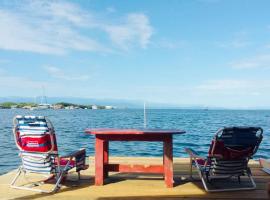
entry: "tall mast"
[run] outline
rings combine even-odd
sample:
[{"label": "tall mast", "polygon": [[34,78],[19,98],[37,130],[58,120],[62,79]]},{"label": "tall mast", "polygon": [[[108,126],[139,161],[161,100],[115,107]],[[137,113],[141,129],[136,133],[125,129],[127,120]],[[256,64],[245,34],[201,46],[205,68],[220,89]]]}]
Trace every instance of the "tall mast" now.
[{"label": "tall mast", "polygon": [[43,84],[42,86],[42,95],[41,104],[43,104],[43,99],[44,101],[44,103],[47,104],[47,99],[45,95],[45,88]]}]

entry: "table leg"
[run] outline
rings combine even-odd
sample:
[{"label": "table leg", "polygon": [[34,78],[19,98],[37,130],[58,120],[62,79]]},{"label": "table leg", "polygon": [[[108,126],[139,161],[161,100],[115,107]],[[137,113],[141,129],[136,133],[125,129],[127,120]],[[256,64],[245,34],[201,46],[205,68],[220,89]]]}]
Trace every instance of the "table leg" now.
[{"label": "table leg", "polygon": [[96,137],[95,150],[96,151],[95,154],[95,185],[99,186],[104,184],[104,151],[104,140],[100,139]]},{"label": "table leg", "polygon": [[174,180],[173,179],[173,149],[172,136],[168,136],[164,139],[163,146],[163,152],[164,172],[165,182],[167,187],[169,188],[173,187]]},{"label": "table leg", "polygon": [[[104,144],[104,165],[110,164],[109,163],[109,143],[108,141],[104,141],[103,146]],[[107,178],[108,176],[108,172],[109,172],[107,167],[105,167],[104,172],[104,178]]]}]

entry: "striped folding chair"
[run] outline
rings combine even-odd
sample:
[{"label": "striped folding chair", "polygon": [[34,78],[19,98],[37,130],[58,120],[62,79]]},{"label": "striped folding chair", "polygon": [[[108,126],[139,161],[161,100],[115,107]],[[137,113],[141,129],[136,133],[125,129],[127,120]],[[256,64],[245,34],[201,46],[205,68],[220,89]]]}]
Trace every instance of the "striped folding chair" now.
[{"label": "striped folding chair", "polygon": [[[77,151],[71,153],[61,157],[58,153],[56,138],[54,128],[52,124],[49,119],[43,116],[16,116],[14,119],[14,126],[13,131],[16,144],[20,152],[19,154],[22,160],[22,164],[19,168],[17,173],[11,183],[12,188],[29,190],[34,191],[46,193],[55,192],[61,187],[61,183],[66,176],[69,170],[75,168],[78,175],[78,179],[80,179],[80,171],[88,168],[88,165],[85,164],[86,153],[85,149],[81,149]],[[27,173],[32,173],[45,175],[45,180],[40,181],[22,185],[16,185],[18,179],[23,173],[25,178]],[[46,190],[40,189],[35,187],[43,184],[52,180],[55,186],[50,190]]]},{"label": "striped folding chair", "polygon": [[[209,192],[229,191],[242,190],[248,190],[255,189],[256,185],[252,177],[251,171],[248,165],[249,160],[256,152],[263,138],[262,134],[263,132],[262,128],[258,127],[227,127],[219,130],[215,135],[210,146],[207,158],[199,155],[193,150],[189,148],[185,149],[190,157],[190,176],[192,179],[192,166],[195,166],[197,169],[205,190]],[[247,177],[249,184],[241,184],[241,177],[243,176]],[[235,177],[236,179],[236,185],[235,182]]]}]

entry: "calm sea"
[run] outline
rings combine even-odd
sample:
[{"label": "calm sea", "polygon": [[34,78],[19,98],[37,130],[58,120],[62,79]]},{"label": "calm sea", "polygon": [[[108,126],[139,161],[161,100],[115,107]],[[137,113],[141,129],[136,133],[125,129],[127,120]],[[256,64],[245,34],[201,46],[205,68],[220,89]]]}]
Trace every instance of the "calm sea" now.
[{"label": "calm sea", "polygon": [[[115,110],[54,110],[32,111],[20,109],[8,110],[0,109],[0,175],[9,171],[9,170],[17,168],[20,163],[17,150],[12,133],[12,118],[16,115],[44,115],[49,117],[53,123],[56,131],[59,150],[60,154],[84,147],[87,149],[87,155],[94,156],[94,137],[84,133],[85,128],[101,128],[105,127],[116,128],[143,128],[143,110],[137,109]],[[264,136],[263,141],[255,157],[256,158],[262,157],[266,158],[270,158],[270,111],[252,110],[253,111],[237,110],[195,110],[173,109],[152,109],[147,111],[147,128],[183,129],[187,134],[174,136],[174,157],[187,157],[184,151],[184,147],[191,147],[195,149],[204,156],[206,154],[211,140],[214,134],[220,127],[227,126],[261,126],[264,130]],[[162,143],[148,142],[112,142],[110,145],[110,155],[121,156],[161,156],[162,152]]]}]

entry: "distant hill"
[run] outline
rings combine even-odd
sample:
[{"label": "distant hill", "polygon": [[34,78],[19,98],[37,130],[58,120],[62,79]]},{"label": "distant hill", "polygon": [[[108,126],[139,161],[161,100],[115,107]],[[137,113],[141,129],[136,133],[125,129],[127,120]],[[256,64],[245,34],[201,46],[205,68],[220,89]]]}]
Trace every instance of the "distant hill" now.
[{"label": "distant hill", "polygon": [[[143,108],[144,101],[140,100],[134,100],[112,99],[102,99],[88,98],[66,97],[47,97],[47,103],[54,104],[60,102],[65,102],[77,104],[92,105],[104,105],[104,106],[108,105],[113,106],[119,108]],[[168,104],[163,103],[147,102],[147,107],[150,108],[177,108],[198,109],[202,109],[205,107],[199,105],[191,106],[187,105],[183,106]],[[25,102],[40,103],[42,97],[35,97],[37,98],[29,97],[0,97],[0,103],[7,102],[14,102],[18,103]]]},{"label": "distant hill", "polygon": [[[143,106],[143,102],[141,101],[131,100],[111,99],[102,99],[86,98],[66,97],[47,97],[47,103],[54,104],[60,102],[67,102],[76,104],[95,105],[108,105],[113,106],[119,108],[142,108]],[[14,102],[18,103],[23,102],[27,102],[40,103],[42,97],[35,97],[37,98],[29,97],[0,97],[0,103],[7,102]]]},{"label": "distant hill", "polygon": [[[143,108],[144,101],[142,100],[136,100],[114,99],[100,99],[90,98],[70,97],[47,97],[47,103],[52,104],[58,103],[61,102],[65,102],[77,104],[91,105],[95,105],[112,106],[118,108]],[[231,109],[238,110],[236,109],[245,110],[259,110],[257,109],[265,110],[269,110],[270,108],[266,107],[236,108],[214,107],[202,105],[191,105],[171,104],[152,102],[147,102],[147,108],[173,109],[201,109],[205,110],[212,109],[210,110],[217,109]],[[0,97],[0,103],[7,102],[11,102],[20,103],[24,102],[31,103],[35,103],[39,104],[41,101],[42,97],[18,97],[12,96],[10,97]]]}]

